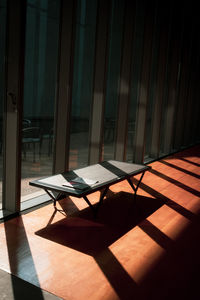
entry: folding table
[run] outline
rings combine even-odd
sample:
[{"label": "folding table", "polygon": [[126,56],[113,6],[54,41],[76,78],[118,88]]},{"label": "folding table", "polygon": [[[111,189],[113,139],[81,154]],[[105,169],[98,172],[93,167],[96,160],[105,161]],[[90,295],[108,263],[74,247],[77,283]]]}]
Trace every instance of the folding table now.
[{"label": "folding table", "polygon": [[[44,189],[53,201],[54,207],[56,207],[56,202],[64,196],[72,196],[84,199],[92,210],[95,217],[97,213],[99,208],[102,203],[105,196],[110,186],[119,182],[123,180],[127,180],[134,192],[134,196],[135,198],[139,186],[146,171],[150,170],[150,166],[139,164],[129,163],[113,160],[108,160],[96,164],[66,172],[35,180],[29,182],[30,185]],[[87,196],[92,193],[97,191],[101,191],[100,192],[99,202],[94,206],[89,200]],[[130,178],[139,174],[141,174],[139,181],[135,186]],[[83,182],[81,184],[77,183],[76,180]]]}]

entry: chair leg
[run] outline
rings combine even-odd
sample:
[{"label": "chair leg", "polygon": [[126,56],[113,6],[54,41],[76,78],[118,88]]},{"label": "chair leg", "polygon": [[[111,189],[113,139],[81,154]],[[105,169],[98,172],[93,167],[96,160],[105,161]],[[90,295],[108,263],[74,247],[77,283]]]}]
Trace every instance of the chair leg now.
[{"label": "chair leg", "polygon": [[35,162],[35,143],[33,143],[33,162]]},{"label": "chair leg", "polygon": [[25,150],[26,146],[27,145],[23,145],[23,153],[25,161],[26,159],[26,148]]},{"label": "chair leg", "polygon": [[43,139],[41,139],[39,143],[39,156],[41,159],[42,149],[43,143]]},{"label": "chair leg", "polygon": [[50,156],[52,151],[52,139],[53,138],[49,137],[48,150],[48,156]]}]

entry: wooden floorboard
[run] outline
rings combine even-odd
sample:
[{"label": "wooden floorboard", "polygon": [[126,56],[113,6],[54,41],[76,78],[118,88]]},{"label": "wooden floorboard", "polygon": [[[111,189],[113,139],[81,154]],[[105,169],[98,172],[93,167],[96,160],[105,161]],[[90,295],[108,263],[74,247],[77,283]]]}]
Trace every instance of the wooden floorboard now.
[{"label": "wooden floorboard", "polygon": [[[67,300],[90,300],[175,299],[197,299],[191,295],[197,291],[199,282],[200,252],[200,146],[197,146],[152,163],[152,171],[145,174],[135,203],[133,203],[132,191],[128,183],[124,181],[113,186],[100,209],[98,217],[95,221],[91,212],[84,200],[71,197],[66,199],[60,200],[57,206],[58,210],[54,211],[53,205],[49,204],[0,224],[0,268],[49,292]],[[97,202],[99,193],[88,196],[92,203]]]}]

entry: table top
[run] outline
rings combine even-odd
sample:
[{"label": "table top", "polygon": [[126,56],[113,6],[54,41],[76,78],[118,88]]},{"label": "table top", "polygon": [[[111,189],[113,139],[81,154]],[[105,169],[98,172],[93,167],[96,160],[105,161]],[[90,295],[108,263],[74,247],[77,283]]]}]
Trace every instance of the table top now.
[{"label": "table top", "polygon": [[[63,173],[41,178],[28,183],[31,185],[45,189],[60,192],[64,194],[73,195],[77,197],[81,197],[85,195],[89,194],[104,187],[108,186],[143,172],[151,168],[149,166],[138,164],[122,162],[113,160],[105,161],[92,165],[82,168]],[[84,183],[80,183],[75,182],[77,179]]]}]

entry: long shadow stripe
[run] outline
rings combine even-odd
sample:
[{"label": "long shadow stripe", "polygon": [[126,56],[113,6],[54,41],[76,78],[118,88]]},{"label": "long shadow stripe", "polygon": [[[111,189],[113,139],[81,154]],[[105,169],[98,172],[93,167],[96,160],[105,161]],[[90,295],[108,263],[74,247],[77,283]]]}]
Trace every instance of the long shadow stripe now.
[{"label": "long shadow stripe", "polygon": [[174,244],[173,240],[172,240],[148,220],[146,219],[144,220],[137,226],[141,229],[148,235],[158,244],[163,248],[167,250],[168,249],[172,246],[174,245]]},{"label": "long shadow stripe", "polygon": [[[40,300],[44,299],[42,291],[40,288],[40,283],[35,265],[28,240],[21,215],[14,220],[6,221],[4,227],[5,225],[5,230],[7,245],[8,254],[11,274],[20,277],[24,277],[20,279],[28,281],[31,277],[31,282],[40,289],[35,289],[35,299]],[[12,275],[12,286],[14,299],[19,300],[18,288],[15,281]],[[19,255],[23,252],[24,256],[19,259]],[[28,272],[27,270],[28,267]]]},{"label": "long shadow stripe", "polygon": [[156,175],[165,180],[185,190],[189,192],[198,197],[200,197],[200,192],[180,182],[168,176],[157,171],[153,169],[149,170],[152,174]]},{"label": "long shadow stripe", "polygon": [[182,168],[170,163],[163,160],[158,161],[163,164],[173,168],[180,171],[185,173],[186,174],[194,177],[200,179],[200,175],[194,173],[183,168]]},{"label": "long shadow stripe", "polygon": [[139,287],[136,283],[127,272],[120,263],[110,250],[108,247],[101,252],[97,255],[94,256],[94,258],[99,267],[106,277],[118,296],[120,300],[141,299],[143,299],[142,294],[142,292]]},{"label": "long shadow stripe", "polygon": [[[143,183],[140,183],[140,188],[157,199],[158,199],[162,200],[165,204],[183,216],[192,221],[198,221],[199,223],[199,217],[193,213],[182,206],[175,202],[169,198],[160,193]],[[138,181],[137,179],[133,178],[133,181],[137,183]]]},{"label": "long shadow stripe", "polygon": [[184,158],[177,158],[183,161],[198,167],[200,167],[200,164],[197,163]]}]

